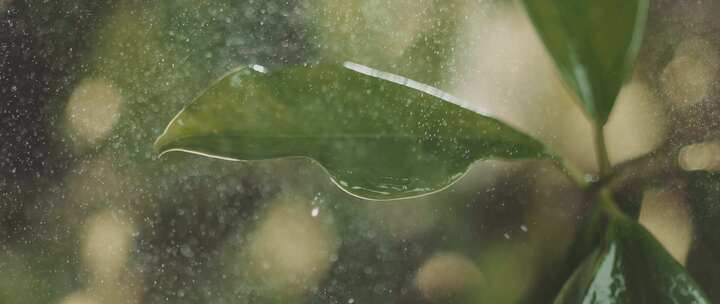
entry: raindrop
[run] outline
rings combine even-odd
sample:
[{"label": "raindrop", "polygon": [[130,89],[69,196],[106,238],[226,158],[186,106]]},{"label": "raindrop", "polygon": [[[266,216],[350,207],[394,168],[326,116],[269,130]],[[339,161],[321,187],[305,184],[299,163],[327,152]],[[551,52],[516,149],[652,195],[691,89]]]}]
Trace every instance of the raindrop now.
[{"label": "raindrop", "polygon": [[589,183],[596,182],[598,181],[598,177],[596,175],[590,174],[585,174],[584,177],[585,181]]},{"label": "raindrop", "polygon": [[233,88],[239,88],[242,84],[242,76],[239,74],[232,76],[230,83]]},{"label": "raindrop", "polygon": [[319,207],[314,207],[311,211],[311,216],[313,217],[317,217],[319,214]]},{"label": "raindrop", "polygon": [[180,251],[182,255],[188,258],[190,258],[194,257],[194,254],[191,248],[186,244],[181,246]]},{"label": "raindrop", "polygon": [[527,232],[528,230],[527,226],[523,224],[523,225],[520,226],[520,228],[523,232]]},{"label": "raindrop", "polygon": [[251,68],[256,71],[262,73],[266,73],[269,71],[264,66],[256,64],[252,64],[254,65],[251,65]]}]

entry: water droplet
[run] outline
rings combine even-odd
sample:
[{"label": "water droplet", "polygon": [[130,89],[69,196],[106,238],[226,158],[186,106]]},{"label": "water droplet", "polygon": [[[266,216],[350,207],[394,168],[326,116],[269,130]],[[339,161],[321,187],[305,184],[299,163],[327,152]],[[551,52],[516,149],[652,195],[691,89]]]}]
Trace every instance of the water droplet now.
[{"label": "water droplet", "polygon": [[187,245],[182,245],[180,249],[181,254],[186,257],[189,258],[190,258],[194,257],[194,253],[191,248]]},{"label": "water droplet", "polygon": [[509,233],[504,233],[504,235],[502,235],[506,238],[505,239],[509,240],[510,238],[510,237]]},{"label": "water droplet", "polygon": [[241,74],[235,74],[231,79],[230,83],[232,87],[237,88],[241,87],[243,81],[242,76]]},{"label": "water droplet", "polygon": [[520,228],[523,232],[527,232],[528,230],[527,226],[523,224],[523,225],[520,226]]},{"label": "water droplet", "polygon": [[254,65],[251,65],[251,68],[256,71],[262,73],[266,73],[269,71],[264,66],[256,64],[252,64]]},{"label": "water droplet", "polygon": [[319,207],[314,207],[311,211],[311,216],[313,217],[317,217],[319,214]]},{"label": "water droplet", "polygon": [[354,298],[350,298],[348,301],[348,304],[353,304],[355,302]]},{"label": "water droplet", "polygon": [[585,174],[584,177],[585,181],[589,183],[596,182],[598,179],[598,177],[592,174]]}]

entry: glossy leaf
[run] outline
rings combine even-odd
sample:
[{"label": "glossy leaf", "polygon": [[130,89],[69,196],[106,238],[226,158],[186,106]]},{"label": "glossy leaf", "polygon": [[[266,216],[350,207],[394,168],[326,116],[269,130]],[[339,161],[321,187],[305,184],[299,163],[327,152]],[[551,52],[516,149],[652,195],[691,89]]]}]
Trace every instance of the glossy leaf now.
[{"label": "glossy leaf", "polygon": [[438,89],[398,76],[346,61],[343,65],[292,68],[269,73],[257,66],[236,70],[213,85],[176,116],[156,142],[158,152],[182,151],[235,160],[255,160],[290,157],[309,157],[323,165],[337,184],[351,194],[370,199],[392,199],[425,194],[444,188],[460,177],[475,160],[488,158],[515,159],[545,156],[544,148],[540,143],[497,120],[468,109],[468,104]]},{"label": "glossy leaf", "polygon": [[588,116],[601,126],[606,122],[621,88],[625,80],[630,73],[641,42],[648,10],[648,0],[556,0],[552,1],[540,0],[524,0],[525,7],[538,33],[566,82],[575,92]]},{"label": "glossy leaf", "polygon": [[[552,297],[557,295],[563,286],[567,278],[571,276],[589,255],[593,254],[598,247],[603,243],[611,215],[607,210],[609,200],[605,202],[605,198],[601,194],[592,203],[594,207],[588,215],[584,217],[582,221],[579,225],[574,238],[567,252],[562,265],[558,272],[558,280],[548,283],[546,293]],[[639,214],[639,208],[635,208],[642,199],[642,191],[634,191],[630,192],[624,191],[621,193],[613,193],[613,199],[619,204],[618,207],[626,215],[636,219]]]},{"label": "glossy leaf", "polygon": [[556,304],[583,303],[591,304],[596,303],[610,304],[615,303],[632,303],[636,304],[649,303],[667,304],[676,303],[711,303],[697,284],[684,269],[647,230],[635,221],[624,216],[614,215],[610,218],[602,245],[588,256],[566,283],[555,301]]}]

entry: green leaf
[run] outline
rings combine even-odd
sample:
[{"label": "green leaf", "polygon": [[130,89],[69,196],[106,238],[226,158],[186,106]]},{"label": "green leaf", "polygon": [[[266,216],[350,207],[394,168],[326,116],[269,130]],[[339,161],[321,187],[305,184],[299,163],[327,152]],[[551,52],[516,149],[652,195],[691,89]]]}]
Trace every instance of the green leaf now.
[{"label": "green leaf", "polygon": [[399,76],[346,61],[343,65],[325,65],[314,67],[297,67],[267,73],[260,67],[238,69],[211,86],[175,117],[154,145],[159,152],[180,151],[233,160],[256,160],[291,157],[308,157],[320,163],[341,188],[354,195],[371,199],[393,199],[426,194],[444,188],[462,176],[472,162],[485,158],[513,159],[545,157],[545,149],[540,143],[497,120],[468,109],[470,105],[436,88]]},{"label": "green leaf", "polygon": [[599,125],[605,125],[623,83],[630,73],[641,43],[648,10],[648,0],[524,0],[525,7],[539,34],[564,79],[577,95],[587,115]]},{"label": "green leaf", "polygon": [[608,194],[601,191],[601,195],[596,196],[591,203],[593,207],[588,214],[585,215],[579,224],[575,233],[575,237],[567,250],[561,265],[554,270],[555,274],[544,281],[540,294],[542,299],[550,299],[557,296],[569,277],[576,272],[578,267],[605,242],[608,226],[613,216],[617,216],[618,211],[634,219],[639,216],[640,203],[643,197],[643,193],[642,188],[638,189],[628,189],[622,188],[619,194],[617,191],[612,194],[612,198],[618,203],[617,210],[609,211],[610,202]]},{"label": "green leaf", "polygon": [[667,304],[676,303],[711,303],[697,284],[684,269],[645,228],[635,221],[623,215],[611,215],[602,245],[587,257],[566,283],[554,303],[558,304],[573,303],[632,303],[636,304],[649,303]]}]

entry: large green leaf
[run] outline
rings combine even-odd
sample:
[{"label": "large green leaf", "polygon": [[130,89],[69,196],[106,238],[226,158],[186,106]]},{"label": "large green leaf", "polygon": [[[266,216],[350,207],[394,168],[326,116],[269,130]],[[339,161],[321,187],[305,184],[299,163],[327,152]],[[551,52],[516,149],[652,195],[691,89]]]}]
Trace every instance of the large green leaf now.
[{"label": "large green leaf", "polygon": [[470,110],[472,106],[436,88],[400,76],[347,62],[342,65],[291,68],[268,73],[262,67],[242,68],[231,73],[210,87],[175,117],[155,144],[158,152],[182,151],[235,160],[255,160],[289,157],[309,157],[323,165],[338,185],[351,194],[370,199],[392,199],[424,194],[444,188],[460,177],[475,160],[488,158],[511,159],[543,157],[546,151],[539,142],[494,119]]},{"label": "large green leaf", "polygon": [[604,238],[599,248],[589,255],[566,283],[555,301],[556,304],[574,303],[608,303],[658,304],[685,303],[711,303],[694,280],[687,273],[684,269],[647,230],[634,220],[622,215],[610,215]]},{"label": "large green leaf", "polygon": [[546,47],[565,80],[578,96],[588,116],[602,126],[606,122],[621,88],[631,70],[640,45],[646,20],[649,0],[524,0],[525,7]]}]

